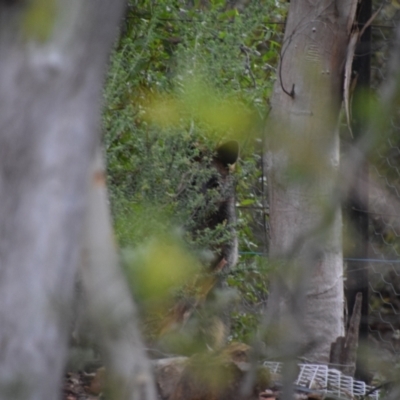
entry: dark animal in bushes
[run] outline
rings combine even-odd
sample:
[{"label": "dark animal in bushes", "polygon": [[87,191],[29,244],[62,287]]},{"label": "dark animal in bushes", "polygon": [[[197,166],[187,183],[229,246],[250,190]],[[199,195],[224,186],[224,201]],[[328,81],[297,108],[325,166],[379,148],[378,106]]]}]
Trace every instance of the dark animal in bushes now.
[{"label": "dark animal in bushes", "polygon": [[[201,185],[200,190],[204,195],[205,203],[209,202],[210,207],[198,211],[195,215],[195,223],[191,230],[200,234],[206,230],[210,232],[218,230],[224,234],[221,240],[211,246],[212,257],[208,262],[203,274],[197,278],[192,287],[187,290],[190,296],[184,296],[172,309],[161,325],[160,336],[175,330],[185,324],[191,316],[206,300],[215,287],[221,287],[227,272],[236,264],[238,256],[238,244],[235,227],[236,222],[234,177],[232,175],[233,168],[239,156],[239,146],[237,141],[229,141],[217,147],[208,166],[211,171],[211,176]],[[213,335],[222,337],[226,336],[225,327],[218,319],[213,318],[208,331],[214,331]],[[202,154],[194,160],[201,162]]]},{"label": "dark animal in bushes", "polygon": [[189,228],[195,236],[204,233],[205,230],[214,231],[219,228],[224,232],[226,239],[222,238],[211,245],[211,249],[214,255],[212,260],[208,264],[208,269],[211,273],[216,270],[228,269],[237,263],[237,241],[235,227],[236,219],[234,178],[232,174],[239,155],[239,146],[237,141],[229,141],[217,147],[211,159],[202,153],[194,157],[194,161],[201,163],[201,169],[206,170],[210,172],[204,181],[199,185],[195,185],[195,190],[201,192],[202,196],[202,203],[194,213],[194,224]]}]

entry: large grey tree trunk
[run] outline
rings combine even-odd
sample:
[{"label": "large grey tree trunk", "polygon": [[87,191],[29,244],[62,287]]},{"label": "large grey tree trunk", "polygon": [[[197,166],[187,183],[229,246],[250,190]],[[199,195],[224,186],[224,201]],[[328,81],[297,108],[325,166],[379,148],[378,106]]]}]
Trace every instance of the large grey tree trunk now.
[{"label": "large grey tree trunk", "polygon": [[300,352],[312,361],[328,362],[330,345],[344,331],[343,312],[344,301],[343,292],[342,240],[341,232],[342,227],[339,196],[335,191],[339,160],[338,118],[341,102],[342,80],[346,51],[355,10],[356,2],[348,0],[322,0],[314,2],[307,0],[291,1],[277,79],[271,101],[272,107],[268,138],[268,166],[270,205],[271,257],[277,264],[277,272],[273,280],[267,315],[269,326],[279,321],[280,335],[287,351],[289,342],[297,344],[292,350],[297,356]]},{"label": "large grey tree trunk", "polygon": [[[76,272],[81,255],[91,165],[99,141],[101,96],[106,64],[123,8],[123,0],[87,0],[9,1],[1,0],[0,5],[0,399],[23,399],[52,400],[58,398],[66,356]],[[124,305],[121,312],[132,316],[134,306]],[[126,346],[118,352],[126,358],[130,348]],[[131,396],[125,393],[121,398],[146,398],[146,396]],[[139,372],[140,367],[124,373]],[[115,355],[109,363],[115,364]]]}]

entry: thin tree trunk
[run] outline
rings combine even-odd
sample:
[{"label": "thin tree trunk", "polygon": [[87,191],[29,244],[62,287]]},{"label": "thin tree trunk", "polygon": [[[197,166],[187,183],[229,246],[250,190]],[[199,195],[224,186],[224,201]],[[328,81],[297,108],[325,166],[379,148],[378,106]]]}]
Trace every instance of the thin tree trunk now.
[{"label": "thin tree trunk", "polygon": [[271,121],[267,138],[269,142],[268,159],[271,240],[270,247],[271,258],[280,265],[273,280],[267,314],[268,326],[277,322],[281,329],[282,351],[291,351],[293,356],[301,354],[314,361],[328,362],[330,345],[338,336],[343,336],[343,279],[341,231],[342,227],[340,207],[335,187],[339,163],[339,142],[337,130],[338,116],[341,102],[342,74],[348,41],[357,2],[346,0],[311,2],[307,0],[291,1],[277,79],[271,101],[272,106]]},{"label": "thin tree trunk", "polygon": [[118,263],[118,257],[114,241],[111,220],[108,205],[103,157],[99,146],[93,161],[88,203],[89,206],[86,213],[82,271],[82,287],[84,291],[84,297],[89,319],[96,334],[96,338],[105,358],[112,398],[123,400],[152,400],[156,398],[155,386],[149,362],[146,357],[142,340],[136,325],[137,317],[135,308],[129,290]]}]

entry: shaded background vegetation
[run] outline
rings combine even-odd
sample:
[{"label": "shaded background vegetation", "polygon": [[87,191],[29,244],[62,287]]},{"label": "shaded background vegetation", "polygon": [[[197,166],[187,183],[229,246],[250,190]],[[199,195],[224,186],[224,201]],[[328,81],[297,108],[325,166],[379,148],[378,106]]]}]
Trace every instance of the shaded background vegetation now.
[{"label": "shaded background vegetation", "polygon": [[[238,218],[237,226],[241,256],[238,264],[228,277],[228,284],[239,292],[241,301],[232,312],[233,326],[232,339],[247,340],[254,327],[267,295],[265,263],[261,261],[261,254],[266,252],[268,219],[266,197],[266,183],[262,171],[263,127],[268,101],[274,80],[286,7],[271,0],[252,2],[237,8],[226,5],[226,1],[216,1],[205,4],[166,0],[161,2],[147,1],[130,1],[125,18],[121,38],[113,57],[105,94],[104,124],[110,196],[118,241],[126,254],[144,246],[156,237],[172,237],[202,259],[207,259],[207,250],[226,238],[226,229],[222,226],[214,231],[204,230],[199,234],[193,235],[194,215],[205,214],[212,204],[199,189],[209,177],[210,171],[204,167],[210,159],[216,146],[225,140],[234,139],[240,142],[241,156],[235,172]],[[201,164],[191,161],[200,154],[202,158]],[[157,121],[152,120],[152,111],[159,116]]]},{"label": "shaded background vegetation", "polygon": [[[218,143],[234,138],[240,142],[241,156],[235,171],[240,259],[238,265],[227,277],[228,285],[240,294],[231,316],[233,322],[232,339],[247,341],[255,327],[268,294],[265,270],[269,268],[262,256],[268,251],[268,218],[267,187],[263,171],[263,128],[278,61],[287,3],[267,0],[232,3],[226,1],[192,2],[165,0],[160,2],[148,1],[130,1],[125,18],[121,38],[112,59],[105,95],[104,127],[111,203],[118,241],[128,260],[136,259],[137,249],[142,249],[142,256],[152,252],[152,240],[166,236],[194,256],[182,263],[181,283],[172,290],[176,297],[182,295],[182,285],[194,271],[196,260],[207,260],[207,250],[226,237],[223,227],[213,232],[205,231],[193,236],[194,215],[208,212],[206,208],[211,204],[198,189],[210,177],[206,167]],[[399,20],[396,2],[387,1],[372,27],[372,87],[375,91],[384,78],[393,30]],[[398,292],[395,288],[384,289],[387,281],[397,282],[390,274],[397,276],[395,265],[384,266],[369,264],[372,272],[370,307],[374,315],[372,323],[377,325],[388,313],[396,319]],[[397,258],[398,235],[390,223],[396,215],[384,216],[371,212],[370,231],[372,258]],[[398,152],[396,123],[390,137],[370,160],[374,165],[373,176],[377,172],[395,196],[398,178],[397,159]],[[396,345],[397,325],[390,322],[387,326],[390,338],[384,339],[391,352]],[[171,287],[153,283],[154,291],[171,293]],[[202,164],[192,162],[200,153],[203,159]],[[374,332],[372,336],[382,341],[381,333]],[[148,279],[159,281],[161,275]],[[231,107],[221,106],[228,101]],[[138,295],[147,296],[145,290]],[[388,297],[394,308],[388,304]]]}]

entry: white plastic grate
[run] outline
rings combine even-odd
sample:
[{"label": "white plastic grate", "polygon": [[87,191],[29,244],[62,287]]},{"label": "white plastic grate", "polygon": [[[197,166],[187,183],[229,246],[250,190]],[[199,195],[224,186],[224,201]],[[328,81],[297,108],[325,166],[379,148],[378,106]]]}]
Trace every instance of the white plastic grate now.
[{"label": "white plastic grate", "polygon": [[[331,393],[340,397],[350,398],[352,399],[358,396],[363,397],[373,388],[360,381],[356,380],[343,374],[338,370],[332,369],[325,365],[313,364],[299,364],[300,371],[297,379],[295,382],[296,385],[309,389],[313,389],[327,393]],[[263,363],[274,373],[280,374],[282,370],[282,363],[276,362],[269,362],[267,361]],[[379,400],[379,391],[376,391],[368,395],[367,399]]]}]

